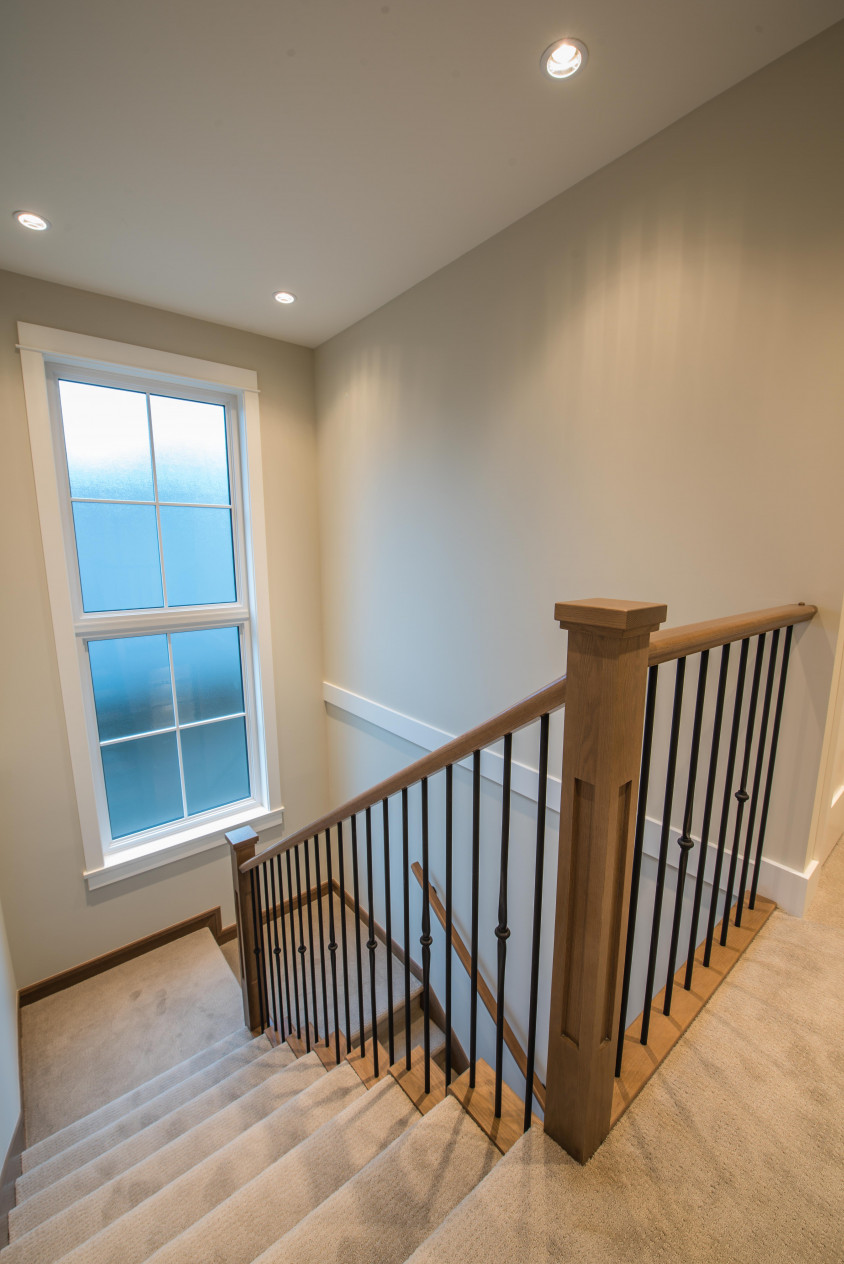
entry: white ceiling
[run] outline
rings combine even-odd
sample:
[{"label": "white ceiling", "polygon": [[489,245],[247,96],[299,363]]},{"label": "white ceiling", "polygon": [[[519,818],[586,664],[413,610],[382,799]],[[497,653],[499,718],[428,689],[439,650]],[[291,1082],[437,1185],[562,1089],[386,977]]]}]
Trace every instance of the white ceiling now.
[{"label": "white ceiling", "polygon": [[[5,0],[2,17],[0,267],[315,346],[702,103],[843,17],[844,0],[239,0]],[[539,74],[539,53],[565,34],[582,39],[589,48],[588,66],[575,80],[555,83]],[[10,216],[19,208],[38,210],[54,223],[48,234],[26,232]],[[271,299],[280,287],[298,294],[297,304],[282,308]]]}]

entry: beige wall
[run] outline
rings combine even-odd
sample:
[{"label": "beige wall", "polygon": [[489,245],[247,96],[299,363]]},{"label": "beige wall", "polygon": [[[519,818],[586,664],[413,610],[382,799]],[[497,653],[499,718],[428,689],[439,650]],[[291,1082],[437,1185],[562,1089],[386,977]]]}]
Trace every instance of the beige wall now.
[{"label": "beige wall", "polygon": [[220,903],[226,922],[233,919],[229,862],[223,847],[90,893],[82,877],[84,865],[60,695],[14,324],[20,320],[255,369],[259,379],[277,710],[283,799],[290,828],[303,824],[325,807],[324,717],[320,697],[322,662],[312,352],[308,349],[145,307],[7,273],[0,273],[0,413],[3,439],[2,578],[6,617],[3,621],[2,752],[3,803],[0,884],[18,985],[22,986]]},{"label": "beige wall", "polygon": [[[844,201],[844,25],[840,25],[705,106],[465,256],[322,347],[317,354],[327,680],[455,733],[559,674],[564,662],[564,639],[552,621],[554,600],[600,595],[667,601],[672,625],[802,599],[820,606],[820,619],[797,636],[768,854],[803,869],[844,579],[840,492],[844,453],[844,237],[840,212]],[[330,719],[333,797],[358,789],[358,769],[378,772],[361,727]],[[381,764],[390,767],[396,755],[385,741]]]},{"label": "beige wall", "polygon": [[18,1061],[18,1034],[17,989],[6,932],[2,905],[0,905],[0,1168],[4,1162],[18,1122],[21,1106]]}]

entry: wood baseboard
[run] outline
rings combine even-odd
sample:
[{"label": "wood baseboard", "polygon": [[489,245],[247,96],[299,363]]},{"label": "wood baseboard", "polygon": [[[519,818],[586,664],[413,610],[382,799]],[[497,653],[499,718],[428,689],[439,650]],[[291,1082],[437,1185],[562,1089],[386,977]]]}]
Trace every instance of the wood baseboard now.
[{"label": "wood baseboard", "polygon": [[33,1003],[180,938],[205,928],[210,930],[216,941],[220,943],[223,932],[221,910],[219,906],[131,943],[23,988],[19,991],[19,1003],[20,1007]]},{"label": "wood baseboard", "polygon": [[15,1205],[15,1182],[21,1174],[21,1155],[24,1148],[24,1124],[23,1113],[21,1113],[7,1153],[0,1177],[0,1249],[9,1244],[8,1223],[9,1213]]}]

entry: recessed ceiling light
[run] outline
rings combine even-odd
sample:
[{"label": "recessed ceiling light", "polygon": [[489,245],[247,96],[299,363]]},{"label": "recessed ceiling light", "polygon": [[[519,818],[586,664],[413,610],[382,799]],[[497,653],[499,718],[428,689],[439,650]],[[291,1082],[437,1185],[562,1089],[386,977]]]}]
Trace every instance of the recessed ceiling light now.
[{"label": "recessed ceiling light", "polygon": [[286,291],[279,291],[274,294],[274,300],[281,304],[290,304],[296,301],[296,296],[290,292]]},{"label": "recessed ceiling light", "polygon": [[20,210],[13,213],[13,217],[23,226],[34,231],[42,231],[47,230],[50,226],[49,221],[36,213]]},{"label": "recessed ceiling light", "polygon": [[588,57],[588,51],[585,45],[581,41],[568,37],[551,44],[543,53],[541,59],[541,67],[549,77],[556,79],[563,79],[571,77],[584,67]]}]

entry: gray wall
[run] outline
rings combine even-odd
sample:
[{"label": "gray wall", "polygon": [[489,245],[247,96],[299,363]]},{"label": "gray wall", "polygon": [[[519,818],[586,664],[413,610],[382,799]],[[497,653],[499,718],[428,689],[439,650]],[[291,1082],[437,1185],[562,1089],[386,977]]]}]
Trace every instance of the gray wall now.
[{"label": "gray wall", "polygon": [[6,616],[2,628],[2,845],[0,849],[0,882],[17,982],[22,986],[221,903],[225,922],[233,920],[229,861],[223,847],[89,893],[82,875],[84,864],[58,677],[14,323],[21,320],[255,369],[259,378],[275,678],[283,802],[292,829],[325,809],[325,721],[319,693],[322,676],[316,459],[313,393],[313,353],[306,348],[8,273],[0,273],[0,403],[5,473],[0,550]]},{"label": "gray wall", "polygon": [[[844,25],[839,25],[701,108],[327,343],[317,352],[326,677],[335,684],[456,734],[553,678],[565,668],[565,640],[553,621],[554,600],[602,595],[667,602],[673,625],[802,599],[819,605],[819,619],[798,634],[767,854],[803,870],[844,580],[840,500],[844,385],[844,245],[840,211],[844,201]],[[395,743],[335,712],[329,718],[332,799],[345,797],[402,760]]]}]

